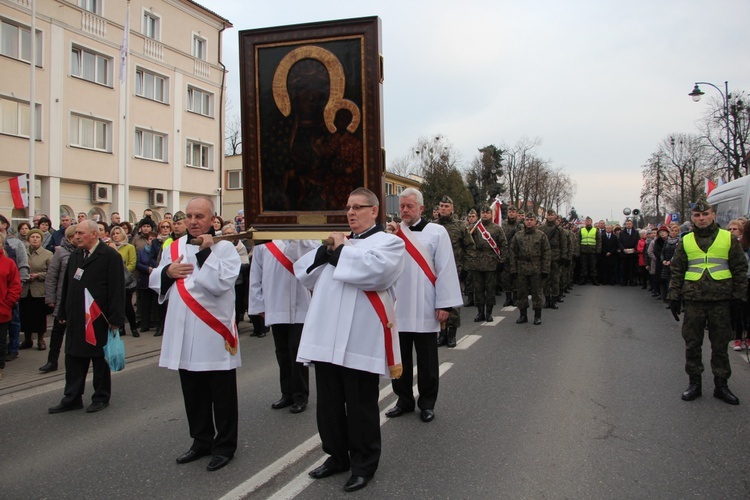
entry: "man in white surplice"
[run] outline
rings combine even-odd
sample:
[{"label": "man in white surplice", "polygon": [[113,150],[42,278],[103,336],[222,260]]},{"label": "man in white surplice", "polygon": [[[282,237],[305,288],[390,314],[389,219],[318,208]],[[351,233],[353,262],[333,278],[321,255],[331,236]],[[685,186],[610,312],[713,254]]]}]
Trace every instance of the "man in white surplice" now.
[{"label": "man in white surplice", "polygon": [[[447,321],[452,308],[462,305],[463,301],[450,236],[442,225],[428,222],[421,217],[424,207],[423,194],[414,188],[407,188],[398,196],[402,223],[389,222],[389,231],[405,240],[407,253],[404,270],[395,287],[397,300],[396,312],[403,369],[403,376],[392,381],[394,392],[398,397],[396,405],[385,413],[387,417],[394,418],[413,411],[417,405],[420,409],[421,421],[428,422],[433,420],[439,385],[439,367],[437,337],[441,324]],[[413,393],[413,348],[416,352],[419,398],[416,402]]]},{"label": "man in white surplice", "polygon": [[400,367],[398,341],[394,326],[392,288],[402,271],[404,263],[404,244],[401,239],[383,232],[383,226],[376,223],[380,203],[375,194],[363,187],[351,192],[346,209],[347,220],[352,231],[351,240],[338,231],[331,234],[332,244],[306,254],[294,264],[295,273],[302,284],[314,292],[305,322],[298,352],[298,362],[313,362],[316,371],[317,421],[323,449],[331,457],[308,474],[316,480],[351,469],[351,476],[344,486],[345,492],[364,488],[377,470],[381,449],[378,397],[380,377],[396,376]]}]

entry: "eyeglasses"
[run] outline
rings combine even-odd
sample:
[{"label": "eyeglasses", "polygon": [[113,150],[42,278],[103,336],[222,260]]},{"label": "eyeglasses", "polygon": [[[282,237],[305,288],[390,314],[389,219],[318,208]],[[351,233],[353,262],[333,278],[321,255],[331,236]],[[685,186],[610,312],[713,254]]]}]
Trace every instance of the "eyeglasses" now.
[{"label": "eyeglasses", "polygon": [[344,207],[344,208],[347,212],[351,210],[355,211],[355,212],[365,208],[370,208],[374,206],[375,205],[348,205]]},{"label": "eyeglasses", "polygon": [[171,229],[171,226],[167,225],[163,225],[159,227],[161,228],[160,229],[166,228]]}]

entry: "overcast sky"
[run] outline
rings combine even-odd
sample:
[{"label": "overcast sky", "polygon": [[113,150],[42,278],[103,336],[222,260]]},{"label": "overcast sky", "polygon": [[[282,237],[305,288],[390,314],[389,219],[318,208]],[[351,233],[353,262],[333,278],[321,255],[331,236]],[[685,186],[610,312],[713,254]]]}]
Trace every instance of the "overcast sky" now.
[{"label": "overcast sky", "polygon": [[[671,133],[698,133],[695,124],[706,112],[706,98],[696,104],[687,96],[696,81],[709,81],[722,88],[727,79],[731,90],[750,90],[750,0],[553,1],[513,0],[416,0],[344,1],[278,0],[274,3],[243,0],[197,0],[233,23],[234,28],[224,33],[224,62],[228,68],[228,97],[239,114],[239,71],[238,34],[240,30],[377,15],[382,19],[382,43],[385,66],[384,99],[385,145],[389,162],[405,155],[421,136],[443,135],[455,148],[466,166],[477,154],[477,149],[488,144],[512,145],[522,137],[542,139],[537,155],[566,170],[578,187],[572,203],[582,217],[622,219],[622,209],[639,207],[641,168],[662,139]],[[720,97],[716,91],[704,85],[706,96]]]}]

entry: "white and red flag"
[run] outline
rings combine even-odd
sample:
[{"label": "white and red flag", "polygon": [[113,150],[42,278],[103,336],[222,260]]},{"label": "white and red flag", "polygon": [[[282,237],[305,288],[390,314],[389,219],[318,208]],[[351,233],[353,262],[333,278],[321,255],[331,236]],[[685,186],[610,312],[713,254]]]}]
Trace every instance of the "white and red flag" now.
[{"label": "white and red flag", "polygon": [[93,323],[103,313],[86,287],[84,290],[85,302],[85,340],[90,344],[96,346],[96,338]]},{"label": "white and red flag", "polygon": [[706,196],[709,196],[712,191],[717,187],[716,183],[712,182],[709,178],[705,178],[705,190]]},{"label": "white and red flag", "polygon": [[494,200],[491,206],[493,217],[493,222],[498,225],[502,227],[502,213],[501,211],[502,203],[498,194]]},{"label": "white and red flag", "polygon": [[10,179],[9,182],[11,194],[14,206],[14,209],[21,209],[28,206],[28,174],[23,174],[21,175]]}]

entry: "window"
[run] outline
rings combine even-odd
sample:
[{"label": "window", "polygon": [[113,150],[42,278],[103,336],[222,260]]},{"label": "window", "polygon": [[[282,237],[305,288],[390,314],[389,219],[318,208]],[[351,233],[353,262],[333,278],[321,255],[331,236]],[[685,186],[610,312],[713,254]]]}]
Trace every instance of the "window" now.
[{"label": "window", "polygon": [[165,135],[149,131],[136,129],[134,145],[134,153],[137,157],[167,162],[167,139]]},{"label": "window", "polygon": [[236,170],[234,171],[227,171],[227,189],[232,190],[243,189],[242,180],[242,170]]},{"label": "window", "polygon": [[160,38],[160,18],[154,14],[149,12],[144,11],[143,16],[143,28],[142,33],[147,37],[158,41]]},{"label": "window", "polygon": [[103,0],[79,0],[79,4],[81,8],[97,15],[102,16],[102,4]]},{"label": "window", "polygon": [[[22,137],[30,137],[30,106],[28,102],[19,101],[4,97],[0,97],[0,133]],[[35,138],[40,140],[41,134],[41,107],[38,103],[35,107]]]},{"label": "window", "polygon": [[400,195],[406,187],[402,186],[398,185],[400,186],[396,186],[396,194]]},{"label": "window", "polygon": [[112,58],[107,57],[77,46],[73,46],[71,54],[71,74],[76,77],[80,78],[103,85],[112,87]]},{"label": "window", "polygon": [[207,43],[205,39],[197,35],[193,35],[193,39],[192,52],[193,56],[197,58],[202,60],[206,60],[207,48]]},{"label": "window", "polygon": [[111,122],[101,120],[94,118],[77,115],[71,115],[71,124],[69,132],[69,136],[70,145],[100,151],[111,152],[111,136],[112,126]]},{"label": "window", "polygon": [[207,92],[193,87],[188,86],[188,91],[187,110],[207,116],[213,116],[213,94]]},{"label": "window", "polygon": [[393,183],[389,182],[387,182],[386,181],[385,186],[386,195],[393,195]]},{"label": "window", "polygon": [[212,146],[188,140],[187,142],[186,161],[186,166],[208,169],[212,169]]},{"label": "window", "polygon": [[[0,24],[0,54],[16,59],[31,62],[31,32],[30,28],[17,24],[3,18]],[[41,66],[42,58],[42,33],[37,30],[36,35],[36,53],[35,62],[37,66]]]},{"label": "window", "polygon": [[141,68],[136,68],[136,95],[163,103],[168,103],[168,78],[161,76]]}]

